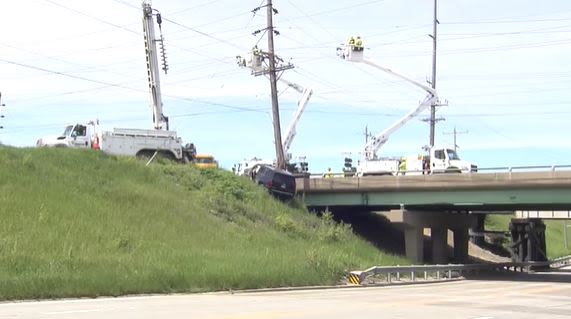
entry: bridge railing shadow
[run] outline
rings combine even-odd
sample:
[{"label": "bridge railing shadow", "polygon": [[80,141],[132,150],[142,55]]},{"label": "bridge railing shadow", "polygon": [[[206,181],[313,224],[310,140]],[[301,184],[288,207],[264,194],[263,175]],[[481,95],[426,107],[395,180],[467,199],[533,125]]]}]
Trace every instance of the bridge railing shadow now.
[{"label": "bridge railing shadow", "polygon": [[542,282],[565,283],[571,283],[571,269],[552,269],[539,272],[483,272],[464,276],[466,279],[471,280],[501,281],[520,282]]}]

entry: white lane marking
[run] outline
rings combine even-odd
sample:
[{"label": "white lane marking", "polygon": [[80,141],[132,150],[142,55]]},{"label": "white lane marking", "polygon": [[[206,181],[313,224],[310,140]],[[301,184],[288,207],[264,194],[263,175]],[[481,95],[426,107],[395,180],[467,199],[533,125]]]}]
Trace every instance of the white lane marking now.
[{"label": "white lane marking", "polygon": [[98,308],[96,309],[90,309],[76,310],[62,311],[46,312],[41,314],[44,315],[56,315],[67,314],[82,313],[99,312],[103,312],[112,311],[116,309],[117,308]]}]

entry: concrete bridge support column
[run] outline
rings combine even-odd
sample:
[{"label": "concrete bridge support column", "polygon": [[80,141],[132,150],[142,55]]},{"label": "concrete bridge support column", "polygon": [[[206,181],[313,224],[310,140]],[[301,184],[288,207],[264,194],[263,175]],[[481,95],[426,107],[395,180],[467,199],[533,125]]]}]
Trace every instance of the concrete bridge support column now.
[{"label": "concrete bridge support column", "polygon": [[424,263],[423,236],[423,228],[419,227],[411,226],[407,225],[405,228],[405,250],[407,258],[408,258],[415,263]]},{"label": "concrete bridge support column", "polygon": [[448,256],[447,251],[448,245],[447,241],[448,235],[448,231],[446,228],[438,227],[431,227],[432,251],[432,259],[433,263],[440,264],[444,264],[448,263]]},{"label": "concrete bridge support column", "polygon": [[468,260],[468,253],[469,237],[468,228],[457,228],[453,229],[454,251],[454,262],[461,263],[466,263]]},{"label": "concrete bridge support column", "polygon": [[415,211],[403,209],[401,209],[383,213],[391,223],[404,226],[405,232],[405,244],[407,257],[414,262],[424,262],[423,245],[423,228],[431,228],[432,246],[432,261],[435,263],[448,263],[447,248],[447,239],[448,229],[454,230],[454,257],[455,261],[466,261],[468,254],[468,229],[475,226],[476,222],[475,216],[470,214],[441,212],[435,211]]}]

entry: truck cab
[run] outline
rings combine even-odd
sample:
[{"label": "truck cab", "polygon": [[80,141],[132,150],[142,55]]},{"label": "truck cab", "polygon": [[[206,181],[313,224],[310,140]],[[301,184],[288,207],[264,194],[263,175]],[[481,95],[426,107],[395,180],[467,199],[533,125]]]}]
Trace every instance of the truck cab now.
[{"label": "truck cab", "polygon": [[194,156],[194,161],[193,161],[196,166],[197,167],[203,169],[214,169],[218,168],[218,163],[212,155],[206,154],[198,154]]},{"label": "truck cab", "polygon": [[40,138],[36,143],[37,147],[61,147],[84,148],[90,148],[92,143],[92,136],[94,136],[94,126],[89,124],[83,124],[79,123],[75,124],[66,126],[62,134],[58,136],[49,136]]},{"label": "truck cab", "polygon": [[449,172],[466,173],[477,172],[477,166],[468,161],[461,160],[457,153],[454,149],[446,148],[432,148],[430,152],[430,160],[429,165],[431,173],[451,173]]}]

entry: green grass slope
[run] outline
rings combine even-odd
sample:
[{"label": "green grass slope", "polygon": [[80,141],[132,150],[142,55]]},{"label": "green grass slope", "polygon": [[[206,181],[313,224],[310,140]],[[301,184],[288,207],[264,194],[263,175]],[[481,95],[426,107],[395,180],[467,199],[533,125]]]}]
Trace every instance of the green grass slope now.
[{"label": "green grass slope", "polygon": [[191,166],[165,163],[146,166],[133,158],[115,158],[96,151],[63,149],[20,149],[0,147],[0,299],[50,298],[151,293],[191,292],[252,288],[332,284],[338,282],[347,270],[362,269],[372,265],[406,263],[405,259],[384,254],[355,236],[348,227],[336,224],[329,218],[320,218],[308,213],[298,201],[286,204],[277,201],[248,180],[220,170],[199,170]]}]

